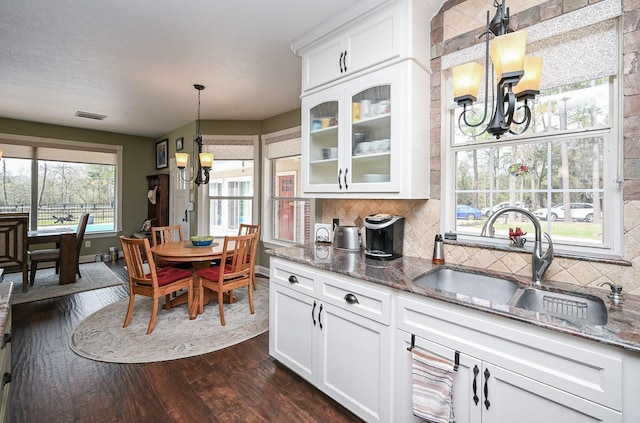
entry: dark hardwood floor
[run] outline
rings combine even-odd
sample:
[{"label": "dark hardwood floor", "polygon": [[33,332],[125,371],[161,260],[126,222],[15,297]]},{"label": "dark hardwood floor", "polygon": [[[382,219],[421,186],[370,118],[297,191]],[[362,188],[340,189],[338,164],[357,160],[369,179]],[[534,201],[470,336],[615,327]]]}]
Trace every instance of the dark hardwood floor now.
[{"label": "dark hardwood floor", "polygon": [[[268,355],[268,333],[224,350],[186,359],[144,364],[118,364],[93,361],[76,355],[68,345],[69,336],[77,325],[90,314],[111,303],[128,297],[128,288],[115,287],[96,290],[59,298],[13,306],[11,408],[11,423],[62,422],[155,422],[356,422],[360,420]],[[126,276],[122,260],[115,264],[109,264],[116,273]]]}]

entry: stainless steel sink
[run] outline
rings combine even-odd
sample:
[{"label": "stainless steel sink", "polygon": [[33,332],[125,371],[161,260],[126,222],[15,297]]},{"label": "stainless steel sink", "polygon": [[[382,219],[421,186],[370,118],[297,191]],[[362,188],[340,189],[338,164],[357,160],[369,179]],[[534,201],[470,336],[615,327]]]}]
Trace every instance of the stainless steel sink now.
[{"label": "stainless steel sink", "polygon": [[490,301],[495,304],[507,304],[515,294],[519,287],[518,283],[513,281],[485,275],[446,268],[442,268],[433,272],[425,274],[414,279],[415,283],[429,287],[461,295]]},{"label": "stainless steel sink", "polygon": [[605,325],[608,320],[608,314],[606,306],[601,298],[587,294],[565,293],[559,293],[533,288],[526,288],[522,293],[514,305],[516,307],[579,323],[583,323],[595,325]]}]

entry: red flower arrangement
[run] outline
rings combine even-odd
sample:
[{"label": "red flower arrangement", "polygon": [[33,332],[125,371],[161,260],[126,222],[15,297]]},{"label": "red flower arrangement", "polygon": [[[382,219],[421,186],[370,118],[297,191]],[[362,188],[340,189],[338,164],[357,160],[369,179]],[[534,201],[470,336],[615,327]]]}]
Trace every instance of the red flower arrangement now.
[{"label": "red flower arrangement", "polygon": [[517,243],[519,238],[526,235],[528,233],[523,231],[518,227],[514,230],[513,228],[509,228],[509,237],[512,242]]}]

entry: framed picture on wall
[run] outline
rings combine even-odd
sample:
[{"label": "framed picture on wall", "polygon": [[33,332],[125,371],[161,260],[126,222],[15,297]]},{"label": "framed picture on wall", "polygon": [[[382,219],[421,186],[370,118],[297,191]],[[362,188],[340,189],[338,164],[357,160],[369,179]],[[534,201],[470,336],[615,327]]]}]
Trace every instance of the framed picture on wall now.
[{"label": "framed picture on wall", "polygon": [[183,150],[183,137],[179,137],[181,138],[176,139],[176,151],[180,151]]},{"label": "framed picture on wall", "polygon": [[159,169],[168,167],[168,138],[163,140],[156,143],[156,169]]}]

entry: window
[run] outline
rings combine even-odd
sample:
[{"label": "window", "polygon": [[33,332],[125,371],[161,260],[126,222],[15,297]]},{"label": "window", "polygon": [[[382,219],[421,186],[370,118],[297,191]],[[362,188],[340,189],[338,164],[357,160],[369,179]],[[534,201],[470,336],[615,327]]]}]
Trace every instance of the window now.
[{"label": "window", "polygon": [[[448,174],[442,174],[447,198],[443,220],[444,230],[457,232],[463,240],[473,243],[492,245],[508,244],[509,228],[519,227],[533,237],[534,225],[521,214],[505,213],[495,222],[496,238],[480,238],[480,232],[489,215],[507,205],[517,205],[530,211],[540,223],[543,231],[551,234],[556,252],[597,257],[622,255],[622,225],[621,211],[622,197],[619,181],[620,143],[617,127],[619,82],[609,60],[584,59],[581,55],[580,60],[588,60],[593,77],[582,81],[566,81],[567,73],[555,77],[556,63],[549,63],[550,74],[545,88],[532,104],[532,124],[523,135],[495,139],[487,134],[464,134],[458,127],[459,107],[451,107],[449,114],[451,141],[447,154]],[[608,33],[616,26],[610,22],[595,26]],[[481,100],[475,105],[478,115],[482,117],[484,104]],[[561,56],[550,54],[544,60],[560,60]],[[553,51],[555,43],[548,43],[546,51]],[[466,213],[460,213],[459,206],[465,206]],[[571,66],[582,66],[577,59]]]},{"label": "window", "polygon": [[3,144],[4,156],[1,162],[2,179],[0,183],[0,212],[30,212],[30,229],[45,229],[49,227],[67,226],[74,229],[81,214],[90,213],[89,223],[86,229],[87,233],[115,232],[119,222],[118,203],[118,169],[122,148],[118,146],[59,141],[43,142],[33,142],[21,139],[18,144]]},{"label": "window", "polygon": [[301,176],[301,142],[300,127],[271,134],[263,135],[264,165],[263,180],[265,181],[264,192],[264,209],[263,226],[266,239],[279,244],[302,244],[311,240],[312,213],[312,201],[302,197]]},{"label": "window", "polygon": [[206,151],[214,153],[214,163],[210,175],[209,183],[200,187],[201,191],[198,218],[198,233],[206,233],[216,236],[237,235],[240,223],[253,224],[257,219],[257,214],[254,210],[255,205],[254,196],[255,179],[254,158],[255,153],[254,146],[256,136],[206,136],[204,142]]}]

